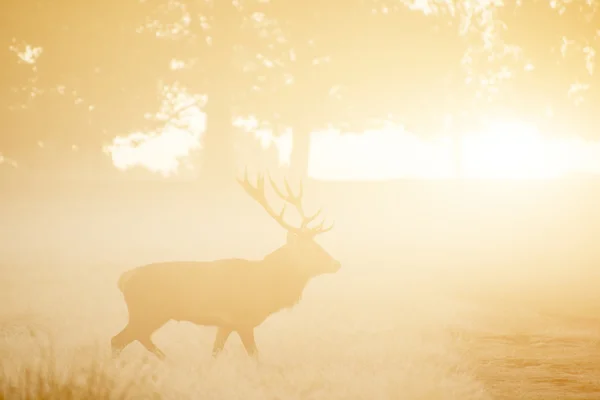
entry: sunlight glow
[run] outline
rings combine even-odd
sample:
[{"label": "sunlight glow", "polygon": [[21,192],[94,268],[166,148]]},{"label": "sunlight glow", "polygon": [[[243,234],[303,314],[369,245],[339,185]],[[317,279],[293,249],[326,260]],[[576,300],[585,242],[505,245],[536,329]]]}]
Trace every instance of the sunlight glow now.
[{"label": "sunlight glow", "polygon": [[535,127],[530,125],[520,123],[503,121],[495,121],[488,124],[484,133],[467,135],[462,142],[463,166],[464,176],[468,178],[534,179],[555,178],[566,175],[572,162],[572,158],[564,144],[543,139]]},{"label": "sunlight glow", "polygon": [[[9,50],[16,54],[20,62],[32,65],[36,63],[38,58],[42,55],[43,51],[42,47],[34,47],[28,44],[20,46],[14,45],[9,46]],[[15,42],[13,39],[13,43]]]},{"label": "sunlight glow", "polygon": [[462,142],[462,150],[463,172],[465,178],[490,179],[549,179],[584,174],[600,174],[600,142],[592,142],[577,138],[544,138],[535,126],[510,120],[496,120],[488,122],[485,132],[466,135]]},{"label": "sunlight glow", "polygon": [[331,130],[313,133],[312,140],[311,162],[309,169],[309,175],[317,179],[364,180],[383,180],[401,177],[422,178],[450,178],[452,174],[452,163],[451,142],[446,138],[439,138],[431,140],[423,140],[405,131],[400,127],[390,125],[384,129],[376,131],[367,131],[363,134],[342,134],[338,131]]},{"label": "sunlight glow", "polygon": [[0,166],[3,165],[7,165],[15,168],[18,166],[16,162],[2,155],[4,154],[0,153]]},{"label": "sunlight glow", "polygon": [[[575,175],[600,174],[600,142],[591,142],[574,138],[544,138],[534,126],[514,121],[493,120],[488,122],[483,132],[465,133],[457,147],[450,135],[440,135],[435,138],[423,139],[398,127],[390,126],[382,131],[368,131],[361,135],[345,134],[336,131],[318,132],[313,134],[309,173],[314,179],[335,180],[379,180],[399,178],[420,179],[444,179],[460,177],[468,179],[551,179]],[[461,167],[459,174],[456,160],[460,160]],[[454,148],[460,148],[459,156]]]},{"label": "sunlight glow", "polygon": [[[179,173],[182,165],[193,170],[192,152],[201,148],[201,138],[206,126],[206,115],[197,107],[191,107],[183,112],[176,124],[168,124],[162,129],[150,133],[135,132],[128,135],[115,137],[111,144],[104,147],[104,151],[111,156],[114,166],[121,170],[126,170],[136,167],[142,167],[154,173],[158,173],[166,177]],[[258,120],[252,116],[242,118],[236,118],[232,124],[246,133],[251,134],[258,140],[264,150],[269,149],[273,145],[277,150],[279,165],[289,165],[292,146],[292,130],[287,130],[277,136],[269,129],[261,128]],[[180,100],[179,108],[183,104],[189,104],[189,99]]]},{"label": "sunlight glow", "polygon": [[[469,179],[552,179],[581,174],[600,174],[600,144],[573,138],[545,138],[535,126],[512,120],[488,120],[483,131],[464,133],[459,142],[449,134],[442,134],[427,138],[405,131],[402,126],[390,124],[379,130],[369,130],[359,134],[340,132],[334,129],[312,133],[308,175],[317,180],[380,180],[406,178],[411,179],[451,179],[459,177]],[[124,137],[118,137],[104,150],[112,156],[114,166],[124,171],[137,165],[167,177],[179,172],[182,165],[193,168],[191,152],[200,148],[200,138],[205,128],[205,114],[196,108],[189,111],[186,129],[169,126],[161,132],[152,134],[137,132]],[[250,116],[234,120],[234,125],[259,140],[263,149],[275,146],[279,156],[279,165],[289,166],[292,149],[292,131],[288,130],[275,137],[270,129],[261,128],[258,120]]]},{"label": "sunlight glow", "polygon": [[118,137],[114,139],[112,144],[106,147],[105,150],[110,153],[114,164],[118,169],[125,170],[137,166],[141,166],[151,171],[167,176],[177,172],[181,164],[180,158],[189,156],[191,151],[199,147],[199,143],[198,138],[182,130],[171,129],[157,135],[150,135],[139,132],[133,133],[124,137]]},{"label": "sunlight glow", "polygon": [[279,165],[289,165],[292,149],[292,131],[289,129],[278,135],[273,134],[272,130],[260,127],[260,123],[254,116],[244,117],[245,118],[240,117],[235,119],[233,124],[247,133],[253,134],[256,139],[260,141],[262,148],[266,150],[272,145],[273,145],[277,148]]},{"label": "sunlight glow", "polygon": [[167,125],[162,131],[150,133],[136,132],[123,137],[119,136],[113,139],[112,143],[103,149],[111,156],[113,163],[118,169],[126,170],[136,166],[141,166],[153,172],[168,176],[178,172],[182,163],[191,168],[189,157],[192,151],[200,148],[200,137],[205,128],[206,121],[204,113],[200,112],[198,108],[193,107],[184,111],[180,120],[186,125],[182,128],[171,125]]},{"label": "sunlight glow", "polygon": [[[176,85],[165,85],[160,89],[163,100],[162,108],[156,115],[148,114],[146,118],[156,124],[156,129],[146,132],[134,132],[124,136],[118,136],[113,139],[112,143],[104,147],[104,152],[110,155],[116,168],[124,170],[139,166],[164,176],[169,176],[179,172],[182,164],[191,170],[192,166],[190,159],[191,152],[201,147],[200,138],[205,129],[206,123],[206,114],[201,111],[199,105],[202,99],[191,95],[184,89]],[[175,118],[171,117],[175,110],[180,110]]]}]

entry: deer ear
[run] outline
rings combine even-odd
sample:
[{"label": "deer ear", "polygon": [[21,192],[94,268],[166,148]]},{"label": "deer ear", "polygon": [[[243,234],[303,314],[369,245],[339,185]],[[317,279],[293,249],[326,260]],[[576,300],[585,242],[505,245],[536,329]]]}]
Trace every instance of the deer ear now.
[{"label": "deer ear", "polygon": [[298,237],[297,233],[293,232],[288,232],[287,235],[287,244],[289,245],[293,245],[297,243],[298,241]]}]

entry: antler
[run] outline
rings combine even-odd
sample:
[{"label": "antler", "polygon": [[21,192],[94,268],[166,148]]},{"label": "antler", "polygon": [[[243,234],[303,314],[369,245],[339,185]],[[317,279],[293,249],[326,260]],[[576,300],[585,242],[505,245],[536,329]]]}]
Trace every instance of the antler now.
[{"label": "antler", "polygon": [[324,228],[324,221],[315,227],[309,229],[308,225],[316,219],[321,212],[321,208],[314,214],[307,217],[304,211],[302,203],[303,190],[303,186],[301,181],[298,195],[294,194],[287,180],[287,178],[284,182],[287,194],[284,194],[269,175],[269,180],[274,191],[285,202],[294,206],[297,210],[302,220],[301,225],[299,228],[293,226],[284,221],[284,216],[286,208],[285,204],[279,213],[275,212],[272,207],[268,204],[264,191],[264,178],[261,174],[257,176],[257,183],[255,187],[249,182],[247,169],[244,170],[244,180],[238,178],[237,180],[247,193],[263,207],[268,214],[286,230],[300,234],[312,236],[326,232],[332,229],[334,225],[333,222],[329,227]]}]

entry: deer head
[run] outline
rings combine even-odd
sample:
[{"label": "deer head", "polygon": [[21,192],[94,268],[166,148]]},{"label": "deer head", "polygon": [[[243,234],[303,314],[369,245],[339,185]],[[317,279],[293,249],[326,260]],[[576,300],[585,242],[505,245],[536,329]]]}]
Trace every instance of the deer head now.
[{"label": "deer head", "polygon": [[[280,212],[275,212],[268,202],[265,195],[265,181],[263,175],[258,175],[256,185],[252,185],[248,179],[247,169],[243,179],[237,179],[247,194],[260,204],[267,213],[282,227],[287,231],[287,240],[285,245],[276,252],[278,256],[282,256],[287,264],[301,269],[313,276],[329,273],[336,273],[342,265],[330,255],[314,240],[317,235],[330,231],[334,224],[324,228],[324,220],[314,226],[310,226],[321,213],[320,209],[315,213],[309,216],[306,215],[302,204],[303,186],[301,181],[297,196],[294,194],[287,180],[284,180],[285,186],[285,193],[278,187],[269,175],[269,181],[276,195],[284,201],[284,205]],[[294,206],[302,219],[299,227],[293,226],[285,221],[284,217],[287,204]]]}]

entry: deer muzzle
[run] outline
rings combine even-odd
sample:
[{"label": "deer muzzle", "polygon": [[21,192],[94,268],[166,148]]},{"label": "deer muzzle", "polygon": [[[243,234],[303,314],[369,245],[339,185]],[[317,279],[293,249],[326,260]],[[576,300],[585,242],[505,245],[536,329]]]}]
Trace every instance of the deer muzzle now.
[{"label": "deer muzzle", "polygon": [[341,263],[339,261],[335,260],[333,260],[331,266],[331,272],[334,273],[338,271],[341,267]]}]

